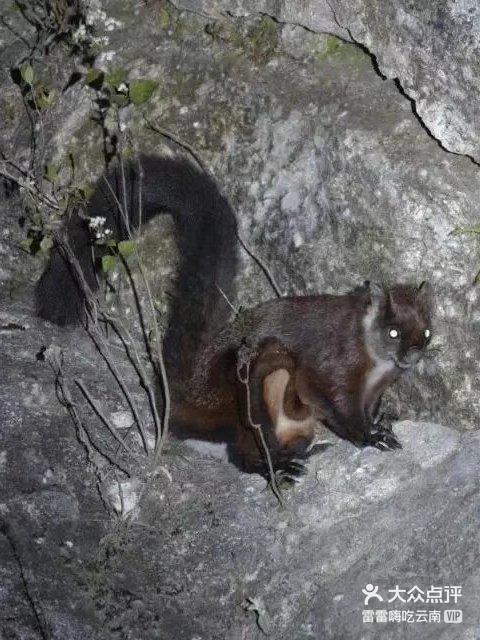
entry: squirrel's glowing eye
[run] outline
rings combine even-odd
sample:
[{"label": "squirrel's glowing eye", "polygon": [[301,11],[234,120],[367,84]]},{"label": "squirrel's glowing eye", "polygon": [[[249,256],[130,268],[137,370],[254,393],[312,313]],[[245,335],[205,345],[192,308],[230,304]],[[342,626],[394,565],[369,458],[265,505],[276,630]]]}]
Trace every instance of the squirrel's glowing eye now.
[{"label": "squirrel's glowing eye", "polygon": [[430,330],[428,329],[426,329],[424,333],[425,338],[430,338],[431,334]]},{"label": "squirrel's glowing eye", "polygon": [[390,338],[391,338],[395,339],[399,337],[399,332],[397,329],[393,328],[389,330],[389,334]]}]

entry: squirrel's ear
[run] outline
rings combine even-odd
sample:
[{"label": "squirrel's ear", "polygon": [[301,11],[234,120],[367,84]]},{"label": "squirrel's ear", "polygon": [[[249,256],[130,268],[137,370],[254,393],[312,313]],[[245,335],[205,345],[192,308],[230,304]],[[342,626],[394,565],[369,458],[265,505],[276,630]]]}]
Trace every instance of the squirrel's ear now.
[{"label": "squirrel's ear", "polygon": [[431,312],[433,307],[434,301],[434,295],[433,288],[429,282],[423,281],[417,289],[417,300],[422,303],[427,310]]},{"label": "squirrel's ear", "polygon": [[379,307],[385,302],[385,290],[383,286],[378,283],[369,281],[365,281],[364,284],[368,289],[370,293],[371,301],[372,305]]},{"label": "squirrel's ear", "polygon": [[423,296],[428,298],[429,297],[433,296],[433,289],[430,283],[426,281],[422,281],[418,287],[417,290],[417,295],[418,297]]}]

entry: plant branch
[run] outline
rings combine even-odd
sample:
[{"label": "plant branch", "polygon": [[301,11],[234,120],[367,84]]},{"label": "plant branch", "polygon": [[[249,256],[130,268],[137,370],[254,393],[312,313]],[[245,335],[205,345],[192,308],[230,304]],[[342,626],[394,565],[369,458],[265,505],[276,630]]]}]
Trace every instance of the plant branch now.
[{"label": "plant branch", "polygon": [[52,235],[59,250],[73,271],[76,282],[83,297],[86,314],[85,328],[108,367],[121,390],[121,391],[129,406],[140,433],[145,451],[148,455],[148,442],[145,428],[138,409],[133,399],[123,378],[120,373],[110,352],[109,347],[98,324],[98,318],[99,314],[98,303],[89,286],[86,281],[78,260],[69,245],[59,232],[53,230]]},{"label": "plant branch", "polygon": [[169,140],[170,140],[188,152],[193,158],[199,166],[204,172],[208,172],[207,166],[205,162],[202,158],[200,154],[195,150],[193,146],[182,140],[168,130],[153,124],[144,116],[144,119],[147,124],[148,128]]},{"label": "plant branch", "polygon": [[91,452],[91,447],[111,465],[114,465],[128,477],[131,475],[115,455],[104,452],[94,441],[83,424],[77,408],[70,391],[63,372],[63,355],[57,347],[51,347],[45,350],[44,356],[55,375],[55,388],[59,402],[66,408],[72,419],[76,427],[77,433],[77,437],[84,447],[90,460],[95,464]]},{"label": "plant branch", "polygon": [[261,452],[264,456],[266,460],[272,490],[280,505],[284,506],[283,500],[277,483],[270,453],[261,425],[253,422],[251,411],[250,374],[251,361],[255,354],[248,346],[242,345],[237,353],[237,379],[245,386],[246,396],[246,403],[248,426],[254,430],[258,434],[261,446]]},{"label": "plant branch", "polygon": [[136,459],[136,457],[133,451],[127,447],[124,441],[117,432],[114,426],[110,422],[94,400],[82,381],[78,379],[74,379],[74,382],[79,389],[94,412],[114,438],[129,455]]},{"label": "plant branch", "polygon": [[237,231],[237,237],[239,242],[242,247],[246,252],[256,263],[261,269],[265,275],[269,283],[273,289],[278,298],[280,298],[284,296],[269,268],[267,266],[253,251],[242,238]]}]

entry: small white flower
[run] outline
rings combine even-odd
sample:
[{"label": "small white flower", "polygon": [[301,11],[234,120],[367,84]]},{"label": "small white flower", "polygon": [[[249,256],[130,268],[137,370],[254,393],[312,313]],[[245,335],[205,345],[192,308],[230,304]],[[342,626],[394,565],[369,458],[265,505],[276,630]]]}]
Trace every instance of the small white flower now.
[{"label": "small white flower", "polygon": [[97,8],[98,9],[89,9],[86,16],[85,20],[88,25],[92,25],[96,22],[105,22],[107,18],[107,14],[102,10]]},{"label": "small white flower", "polygon": [[108,17],[105,21],[105,27],[107,31],[112,31],[116,28],[124,26],[122,22],[111,17]]},{"label": "small white flower", "polygon": [[89,227],[92,229],[98,229],[102,228],[105,224],[106,220],[106,218],[102,216],[97,216],[95,217],[91,217],[89,221]]},{"label": "small white flower", "polygon": [[82,23],[78,28],[72,35],[73,42],[80,43],[88,39],[86,28],[85,24]]},{"label": "small white flower", "polygon": [[102,216],[91,217],[88,224],[90,229],[94,232],[95,240],[99,241],[103,241],[107,239],[113,233],[111,229],[105,228],[106,218]]}]

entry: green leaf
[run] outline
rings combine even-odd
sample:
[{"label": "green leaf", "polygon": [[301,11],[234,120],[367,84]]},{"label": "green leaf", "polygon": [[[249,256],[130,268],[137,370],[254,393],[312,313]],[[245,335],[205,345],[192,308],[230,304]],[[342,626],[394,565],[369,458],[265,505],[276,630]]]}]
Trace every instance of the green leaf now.
[{"label": "green leaf", "polygon": [[88,71],[86,75],[86,83],[90,86],[96,89],[100,89],[103,83],[104,77],[104,72],[99,69],[91,67]]},{"label": "green leaf", "polygon": [[59,209],[58,214],[60,216],[65,214],[69,206],[69,198],[67,197],[62,197],[58,202]]},{"label": "green leaf", "polygon": [[50,164],[46,166],[45,177],[49,182],[54,183],[56,179],[57,179],[59,174],[59,170],[58,166]]},{"label": "green leaf", "polygon": [[128,259],[135,251],[135,242],[130,240],[128,241],[122,241],[118,242],[118,250],[120,254],[124,259]]},{"label": "green leaf", "polygon": [[82,185],[78,187],[78,192],[81,198],[88,201],[93,194],[94,190],[91,186],[87,185]]},{"label": "green leaf", "polygon": [[33,241],[33,237],[27,237],[20,242],[20,247],[26,251],[30,253],[31,251]]},{"label": "green leaf", "polygon": [[51,249],[53,245],[53,241],[52,237],[48,236],[46,236],[41,240],[40,245],[40,249],[45,252],[47,252]]},{"label": "green leaf", "polygon": [[51,107],[55,103],[56,97],[56,91],[43,87],[36,100],[38,108],[42,110]]},{"label": "green leaf", "polygon": [[113,255],[106,255],[102,256],[102,269],[104,273],[108,273],[114,270],[116,266],[117,262],[117,257]]},{"label": "green leaf", "polygon": [[162,29],[166,29],[170,26],[171,22],[171,17],[170,13],[166,8],[162,8],[160,12],[160,22]]},{"label": "green leaf", "polygon": [[127,105],[129,102],[129,100],[127,96],[121,93],[116,93],[112,95],[111,96],[111,102],[115,104],[119,107],[123,107]]},{"label": "green leaf", "polygon": [[480,235],[480,225],[475,225],[477,226],[469,227],[456,227],[451,233],[450,231],[450,235],[454,236],[465,235]]},{"label": "green leaf", "polygon": [[40,250],[41,248],[38,236],[36,235],[31,235],[20,243],[22,247],[32,255],[36,255]]},{"label": "green leaf", "polygon": [[118,69],[107,75],[106,79],[108,84],[112,87],[116,89],[123,83],[127,81],[128,76],[128,72],[124,69]]},{"label": "green leaf", "polygon": [[480,284],[480,270],[476,275],[474,279],[474,284]]},{"label": "green leaf", "polygon": [[28,63],[24,63],[20,69],[20,73],[22,78],[26,84],[31,85],[32,85],[34,78],[34,72],[32,67]]},{"label": "green leaf", "polygon": [[138,105],[142,104],[148,101],[152,95],[155,89],[159,83],[153,80],[146,79],[144,80],[136,80],[131,82],[130,86],[129,95],[130,99],[133,104]]}]

